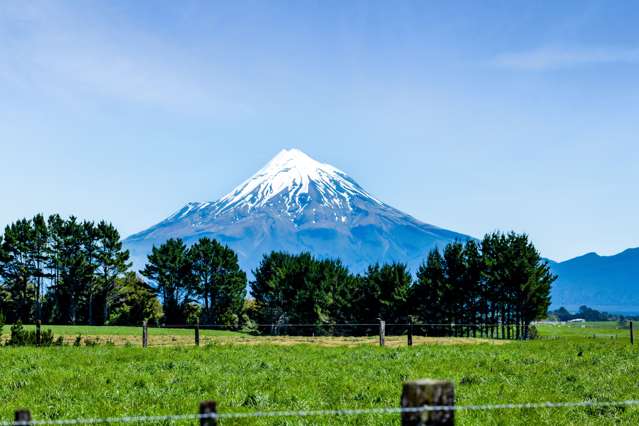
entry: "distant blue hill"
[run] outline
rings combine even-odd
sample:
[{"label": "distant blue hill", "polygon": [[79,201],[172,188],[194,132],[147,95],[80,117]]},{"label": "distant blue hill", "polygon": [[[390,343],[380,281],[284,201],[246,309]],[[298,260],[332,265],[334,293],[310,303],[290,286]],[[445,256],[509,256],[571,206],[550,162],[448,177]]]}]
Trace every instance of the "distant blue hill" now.
[{"label": "distant blue hill", "polygon": [[553,286],[552,297],[552,307],[564,306],[570,310],[574,310],[580,305],[586,305],[601,310],[620,313],[639,313],[639,248],[632,248],[612,256],[601,256],[595,253],[589,253],[573,259],[558,263],[551,263],[552,271],[560,277]]}]

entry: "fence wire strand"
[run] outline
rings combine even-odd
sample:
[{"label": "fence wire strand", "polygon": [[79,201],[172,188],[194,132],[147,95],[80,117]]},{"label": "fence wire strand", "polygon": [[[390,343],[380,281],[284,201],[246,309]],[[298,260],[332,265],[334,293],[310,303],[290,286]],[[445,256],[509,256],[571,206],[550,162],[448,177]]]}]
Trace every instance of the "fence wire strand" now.
[{"label": "fence wire strand", "polygon": [[581,408],[590,407],[597,408],[631,406],[639,406],[639,400],[623,400],[621,401],[595,401],[561,402],[516,403],[498,404],[407,407],[390,407],[359,409],[296,410],[274,411],[240,412],[172,415],[110,417],[98,418],[23,421],[17,422],[0,422],[0,426],[56,425],[102,424],[156,422],[172,422],[200,420],[205,419],[230,419],[276,417],[308,417],[331,416],[382,415],[393,414],[416,413],[427,411],[469,411],[549,409],[556,408]]}]

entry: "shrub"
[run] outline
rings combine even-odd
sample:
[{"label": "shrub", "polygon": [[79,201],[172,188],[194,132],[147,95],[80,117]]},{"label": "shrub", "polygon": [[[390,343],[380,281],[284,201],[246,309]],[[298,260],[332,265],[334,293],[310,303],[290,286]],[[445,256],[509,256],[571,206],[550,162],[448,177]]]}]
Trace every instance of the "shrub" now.
[{"label": "shrub", "polygon": [[187,324],[195,324],[201,316],[202,310],[201,306],[196,303],[188,303],[183,306],[184,315]]},{"label": "shrub", "polygon": [[[40,346],[52,346],[54,342],[54,337],[53,333],[51,329],[47,329],[47,330],[41,332],[40,342]],[[34,340],[35,342],[35,338],[34,336]]]},{"label": "shrub", "polygon": [[534,340],[539,338],[539,333],[537,327],[533,325],[530,325],[528,329],[528,339],[530,340]]},{"label": "shrub", "polygon": [[[11,334],[7,345],[14,346],[36,346],[37,341],[36,336],[36,330],[25,330],[21,322],[19,321],[11,327]],[[51,346],[54,342],[54,336],[51,328],[40,332],[40,346]]]},{"label": "shrub", "polygon": [[248,334],[255,335],[259,334],[259,328],[255,321],[251,320],[248,315],[244,314],[242,316],[242,324],[241,331]]},{"label": "shrub", "polygon": [[[28,344],[28,333],[24,329],[21,322],[19,321],[13,325],[10,330],[10,338],[6,345],[15,346],[24,346]],[[33,342],[35,345],[35,337]]]},{"label": "shrub", "polygon": [[227,311],[220,317],[219,322],[225,326],[232,329],[238,329],[239,327],[239,316],[231,312]]}]

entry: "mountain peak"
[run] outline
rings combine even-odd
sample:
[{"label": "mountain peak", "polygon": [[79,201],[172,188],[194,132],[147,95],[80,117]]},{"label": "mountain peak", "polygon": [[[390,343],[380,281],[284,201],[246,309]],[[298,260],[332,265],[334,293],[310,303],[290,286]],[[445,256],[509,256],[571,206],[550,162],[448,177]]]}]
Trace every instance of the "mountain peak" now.
[{"label": "mountain peak", "polygon": [[283,149],[270,161],[282,162],[292,161],[298,163],[308,162],[320,163],[315,160],[302,151],[296,148],[289,149]]},{"label": "mountain peak", "polygon": [[381,203],[370,195],[345,173],[331,165],[318,162],[300,150],[296,149],[285,149],[280,152],[255,174],[219,200],[219,213],[238,207],[250,210],[268,205],[276,197],[282,197],[287,211],[294,211],[301,212],[312,200],[325,205],[339,207],[350,207],[350,198],[354,196],[360,196],[379,204]]},{"label": "mountain peak", "polygon": [[329,173],[334,173],[338,172],[343,173],[331,165],[318,162],[300,150],[295,148],[291,149],[283,149],[274,157],[261,169],[254,176],[265,174],[270,175],[277,175],[283,173],[288,175],[286,177],[293,178],[305,175],[311,177],[316,175],[318,170],[323,170]]}]

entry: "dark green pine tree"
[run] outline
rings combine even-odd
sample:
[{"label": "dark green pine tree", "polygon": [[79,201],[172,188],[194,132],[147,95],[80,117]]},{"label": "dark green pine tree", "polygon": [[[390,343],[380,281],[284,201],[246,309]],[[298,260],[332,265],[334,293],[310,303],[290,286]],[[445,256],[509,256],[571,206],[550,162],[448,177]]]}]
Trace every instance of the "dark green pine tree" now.
[{"label": "dark green pine tree", "polygon": [[89,299],[90,290],[89,286],[93,283],[94,266],[89,260],[85,245],[87,237],[85,225],[79,223],[76,217],[72,216],[67,220],[63,221],[57,235],[60,241],[59,250],[57,254],[57,261],[60,275],[54,289],[55,307],[54,321],[73,324],[86,321],[87,303]]},{"label": "dark green pine tree", "polygon": [[98,231],[94,223],[90,221],[84,221],[81,225],[81,241],[86,260],[86,264],[89,271],[85,285],[86,299],[81,301],[83,314],[86,314],[86,318],[89,324],[95,324],[95,315],[98,296],[100,290],[98,281],[96,278],[96,272],[98,264],[97,254],[98,248]]},{"label": "dark green pine tree", "polygon": [[[357,280],[339,260],[318,260],[308,253],[294,255],[278,252],[273,252],[264,256],[260,265],[254,272],[255,279],[251,283],[251,294],[255,301],[253,312],[255,319],[261,324],[281,324],[277,331],[298,334],[308,334],[345,333],[344,329],[336,328],[333,324],[337,322],[350,322],[356,319],[353,300]],[[292,323],[297,324],[302,323],[306,326],[285,326]]]},{"label": "dark green pine tree", "polygon": [[158,247],[154,246],[148,257],[147,263],[141,274],[155,283],[155,289],[162,301],[164,314],[164,321],[169,324],[184,323],[187,319],[186,311],[192,295],[192,272],[186,246],[181,239],[170,239]]},{"label": "dark green pine tree", "polygon": [[162,306],[156,295],[155,290],[148,285],[134,272],[127,272],[123,276],[115,278],[115,284],[110,301],[110,311],[108,324],[113,325],[121,325],[140,324],[145,320],[151,323],[158,324],[163,315]]},{"label": "dark green pine tree", "polygon": [[[341,331],[335,328],[332,324],[345,321],[350,315],[348,311],[346,298],[350,296],[349,288],[353,285],[352,277],[348,271],[339,261],[330,259],[318,260],[308,253],[303,253],[293,257],[291,266],[287,271],[280,284],[282,292],[289,301],[288,306],[289,318],[291,322],[318,326],[297,330],[298,334],[330,334]],[[286,282],[295,282],[293,288],[287,288]]]},{"label": "dark green pine tree", "polygon": [[549,267],[525,234],[517,234],[513,232],[506,234],[496,232],[485,236],[482,242],[483,270],[482,274],[485,285],[489,320],[493,323],[500,322],[500,327],[490,328],[492,337],[495,330],[502,338],[521,337],[523,328],[525,333],[531,321],[545,317],[550,301],[550,288],[556,277],[550,271]]},{"label": "dark green pine tree", "polygon": [[64,221],[57,213],[48,217],[47,221],[48,235],[48,262],[47,264],[49,283],[47,294],[47,301],[49,302],[47,308],[49,317],[52,317],[57,309],[54,305],[55,303],[55,294],[60,282],[61,272],[61,268],[60,255],[63,243],[62,238]]},{"label": "dark green pine tree", "polygon": [[[320,288],[324,288],[328,296],[326,309],[331,322],[343,324],[353,323],[357,322],[356,313],[353,308],[354,300],[357,289],[361,282],[360,278],[351,274],[347,267],[338,259],[328,259],[323,261],[319,271],[319,278],[322,283]],[[343,326],[339,326],[332,330],[327,330],[337,334],[352,333],[357,329]]]},{"label": "dark green pine tree", "polygon": [[370,266],[362,278],[361,285],[357,299],[357,308],[360,320],[366,323],[375,323],[379,318],[389,323],[405,322],[409,313],[408,299],[411,291],[412,278],[406,265],[401,263],[390,263],[381,266],[377,264]]},{"label": "dark green pine tree", "polygon": [[[466,277],[466,267],[463,254],[464,247],[462,243],[458,242],[454,242],[447,245],[443,252],[444,283],[445,282],[441,301],[444,312],[445,310],[444,318],[445,322],[455,324],[463,323],[465,312],[465,304],[464,281]],[[450,331],[455,336],[461,332],[461,327],[454,325]]]},{"label": "dark green pine tree", "polygon": [[[419,266],[416,276],[416,282],[412,289],[412,294],[411,298],[412,308],[411,310],[417,318],[420,323],[441,324],[446,320],[446,312],[444,300],[446,293],[446,285],[444,267],[444,261],[442,256],[438,249],[434,249],[428,253],[426,262]],[[443,329],[439,327],[425,327],[424,330],[429,334],[442,334]]]},{"label": "dark green pine tree", "polygon": [[41,302],[44,289],[44,280],[50,277],[47,272],[46,267],[49,262],[49,233],[46,220],[43,215],[39,214],[32,219],[33,233],[33,241],[31,245],[32,250],[31,255],[33,267],[33,276],[35,283],[35,292],[34,296],[35,302],[35,318],[42,320],[42,313]]},{"label": "dark green pine tree", "polygon": [[34,287],[32,281],[34,273],[34,267],[32,255],[33,249],[34,231],[30,221],[23,219],[9,225],[5,229],[2,249],[5,260],[2,270],[5,290],[8,294],[7,307],[8,314],[6,320],[13,322],[18,321],[27,322],[32,319],[32,310],[34,302]]},{"label": "dark green pine tree", "polygon": [[97,298],[101,303],[102,323],[107,323],[109,316],[110,306],[113,302],[116,280],[120,277],[130,268],[129,255],[128,250],[124,250],[118,230],[112,224],[102,221],[97,224],[96,233],[97,243],[95,255],[96,275],[95,279]]},{"label": "dark green pine tree", "polygon": [[483,264],[482,271],[486,309],[484,322],[488,324],[487,331],[491,338],[499,336],[499,327],[496,325],[504,320],[505,307],[509,299],[508,273],[505,256],[506,252],[506,242],[503,234],[497,232],[485,235],[481,243]]},{"label": "dark green pine tree", "polygon": [[507,247],[506,261],[509,271],[507,276],[509,280],[508,284],[511,296],[510,303],[507,309],[508,323],[516,325],[515,338],[521,338],[522,330],[525,332],[532,321],[546,317],[548,308],[550,304],[550,287],[557,277],[551,273],[548,263],[543,259],[526,234],[509,233],[506,237]]},{"label": "dark green pine tree", "polygon": [[465,267],[465,274],[462,291],[465,295],[464,316],[464,323],[471,325],[470,330],[467,329],[467,334],[471,332],[474,337],[478,332],[482,332],[481,324],[483,320],[481,314],[483,307],[482,264],[482,258],[478,243],[474,240],[470,240],[465,243],[463,252]]},{"label": "dark green pine tree", "polygon": [[7,290],[6,283],[4,277],[4,270],[6,263],[10,260],[8,253],[5,252],[3,244],[4,238],[0,233],[0,322],[3,322],[7,317],[10,311],[10,295]]},{"label": "dark green pine tree", "polygon": [[286,274],[287,267],[292,261],[292,255],[282,252],[273,252],[264,255],[259,265],[253,272],[254,278],[250,283],[250,293],[255,301],[254,312],[254,320],[261,324],[270,324],[275,323],[286,314],[285,309],[285,302],[283,299],[283,293],[280,289],[282,279]]},{"label": "dark green pine tree", "polygon": [[214,323],[220,323],[237,326],[242,312],[247,282],[246,275],[240,268],[237,255],[233,250],[213,239],[202,238],[189,249],[189,256],[193,274],[193,290],[204,303],[203,316],[204,321]]},{"label": "dark green pine tree", "polygon": [[[317,324],[322,323],[325,317],[320,307],[326,304],[325,295],[320,294],[317,290],[317,272],[318,266],[316,260],[308,253],[293,255],[278,253],[273,253],[264,259],[256,272],[256,279],[252,286],[253,293],[256,297],[256,307],[265,308],[260,315],[270,323],[275,323],[284,325],[292,323]],[[290,333],[302,334],[310,330],[297,327],[285,330]],[[268,300],[274,303],[269,307],[265,307],[264,302]],[[257,290],[258,288],[266,291],[260,294]],[[266,278],[266,282],[262,282],[263,278]]]}]

